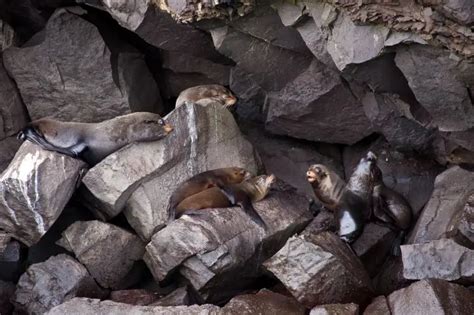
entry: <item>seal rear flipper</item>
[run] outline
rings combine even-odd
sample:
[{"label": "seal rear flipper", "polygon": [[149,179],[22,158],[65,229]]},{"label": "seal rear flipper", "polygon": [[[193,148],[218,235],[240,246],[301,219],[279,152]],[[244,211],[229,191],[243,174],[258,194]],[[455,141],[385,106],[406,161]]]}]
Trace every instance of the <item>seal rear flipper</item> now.
[{"label": "seal rear flipper", "polygon": [[352,214],[349,210],[345,209],[341,209],[341,210],[338,216],[339,222],[339,234],[340,238],[346,242],[351,243],[355,241],[362,233],[364,226],[364,222],[359,219]]}]

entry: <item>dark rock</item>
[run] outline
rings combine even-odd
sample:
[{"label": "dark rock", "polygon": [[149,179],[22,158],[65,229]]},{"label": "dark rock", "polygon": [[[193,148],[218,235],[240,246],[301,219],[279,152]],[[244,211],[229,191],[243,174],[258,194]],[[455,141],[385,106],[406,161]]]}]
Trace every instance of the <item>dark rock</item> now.
[{"label": "dark rock", "polygon": [[21,252],[20,254],[21,249],[21,245],[18,241],[12,240],[7,243],[7,244],[4,249],[0,251],[0,263],[7,262],[17,262],[20,260]]},{"label": "dark rock", "polygon": [[322,304],[355,302],[363,304],[368,301],[372,294],[370,279],[359,260],[351,251],[348,246],[335,235],[329,232],[322,232],[315,235],[307,235],[290,238],[282,249],[263,265],[280,280],[299,302],[309,308]]},{"label": "dark rock", "polygon": [[28,314],[43,314],[52,308],[76,296],[81,296],[98,297],[102,295],[102,291],[98,287],[85,268],[75,260],[69,256],[62,254],[53,257],[42,263],[35,264],[30,266],[27,271],[20,279],[16,291],[12,300],[15,306],[15,311],[22,311]]},{"label": "dark rock", "polygon": [[63,238],[59,241],[61,246],[73,252],[77,258],[87,269],[94,278],[102,287],[114,289],[121,289],[132,284],[137,279],[131,278],[127,278],[130,274],[136,262],[142,258],[144,251],[144,245],[138,237],[116,226],[98,221],[84,221],[82,222],[76,222],[63,232]]},{"label": "dark rock", "polygon": [[474,307],[474,292],[464,287],[441,280],[436,280],[432,279],[419,281],[405,288],[392,293],[387,298],[391,314],[395,315],[416,314],[471,314]]},{"label": "dark rock", "polygon": [[373,282],[375,291],[378,295],[387,295],[394,291],[402,288],[407,286],[413,281],[405,279],[403,275],[403,266],[401,256],[389,256],[388,258],[382,266],[379,273],[373,278]]},{"label": "dark rock", "polygon": [[280,91],[269,95],[266,105],[268,109],[266,120],[266,129],[273,133],[286,135],[307,140],[334,143],[353,144],[371,133],[370,124],[359,103],[355,98],[349,88],[344,85],[337,72],[328,68],[315,59],[308,68]]},{"label": "dark rock", "polygon": [[8,315],[12,313],[13,309],[13,305],[11,304],[10,300],[13,296],[15,291],[15,284],[8,282],[7,282],[0,280],[0,314]]},{"label": "dark rock", "polygon": [[116,38],[103,38],[96,27],[82,18],[61,8],[51,17],[44,32],[38,34],[23,48],[9,48],[4,54],[4,65],[17,83],[31,118],[36,119],[48,116],[70,121],[95,122],[104,120],[133,111],[158,111],[160,99],[156,84],[146,66],[143,56],[134,48]]},{"label": "dark rock", "polygon": [[0,140],[0,173],[4,171],[8,166],[12,160],[19,148],[21,144],[21,140],[20,142],[16,137],[9,137],[2,140]]},{"label": "dark rock", "polygon": [[332,232],[336,231],[336,221],[334,213],[330,211],[324,209],[320,211],[310,224],[309,224],[301,234],[302,236],[306,236],[311,237],[311,235],[315,235],[322,232],[327,231],[332,231]]},{"label": "dark rock", "polygon": [[0,240],[0,279],[8,281],[17,282],[19,277],[24,271],[26,267],[24,262],[25,260],[24,248],[22,246],[19,242],[13,239],[7,234],[1,233]]},{"label": "dark rock", "polygon": [[349,304],[329,304],[317,306],[312,309],[310,313],[310,315],[358,315],[359,313],[359,306],[356,304],[351,303]]},{"label": "dark rock", "polygon": [[374,298],[364,311],[363,315],[382,315],[391,314],[388,304],[387,298],[384,296],[379,296],[375,298]]},{"label": "dark rock", "polygon": [[0,231],[0,254],[2,254],[5,250],[9,243],[11,239],[11,235],[2,231]]},{"label": "dark rock", "polygon": [[153,292],[141,289],[135,289],[131,290],[125,290],[115,291],[111,292],[109,299],[112,301],[117,302],[133,305],[148,305],[153,303],[159,299],[159,295]]},{"label": "dark rock", "polygon": [[474,23],[474,7],[470,0],[449,0],[442,2],[444,3],[436,8],[444,13],[444,14],[460,23],[467,25]]},{"label": "dark rock", "polygon": [[49,229],[59,216],[76,188],[80,175],[86,168],[85,162],[55,152],[43,150],[38,146],[28,141],[23,143],[10,165],[0,176],[0,228],[9,233],[14,237],[29,246],[35,244]]},{"label": "dark rock", "polygon": [[194,298],[190,292],[189,288],[186,285],[185,287],[181,287],[175,290],[164,297],[153,303],[150,305],[157,306],[178,306],[183,305],[181,306],[195,304],[194,302]]},{"label": "dark rock", "polygon": [[16,40],[16,35],[13,29],[9,24],[4,21],[3,22],[0,18],[0,52],[2,52],[8,48],[9,47],[15,44]]}]

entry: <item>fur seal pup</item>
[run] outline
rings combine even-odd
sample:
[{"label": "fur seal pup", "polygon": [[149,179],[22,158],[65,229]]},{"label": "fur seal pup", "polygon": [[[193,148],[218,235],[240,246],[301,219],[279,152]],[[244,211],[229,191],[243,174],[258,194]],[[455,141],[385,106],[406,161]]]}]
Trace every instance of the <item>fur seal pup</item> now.
[{"label": "fur seal pup", "polygon": [[187,102],[190,102],[205,106],[213,102],[219,103],[226,107],[229,107],[233,105],[237,102],[237,98],[228,89],[221,85],[201,85],[189,88],[181,92],[176,101],[175,108],[177,108]]},{"label": "fur seal pup", "polygon": [[145,112],[136,112],[129,114],[116,117],[112,119],[97,123],[62,122],[57,120],[49,119],[41,119],[31,122],[18,134],[18,138],[23,141],[28,140],[40,146],[44,149],[61,153],[72,157],[84,159],[89,165],[93,166],[110,154],[130,143],[137,142],[153,141],[158,140],[164,137],[174,129],[168,124],[157,114]]},{"label": "fur seal pup", "polygon": [[189,211],[194,214],[196,210],[210,208],[224,208],[238,205],[258,224],[266,229],[266,224],[252,206],[252,202],[257,202],[265,198],[268,194],[272,185],[276,179],[274,175],[262,175],[251,178],[237,184],[224,185],[207,189],[201,192],[188,197],[178,204],[176,208],[176,217],[178,218],[185,213]]}]

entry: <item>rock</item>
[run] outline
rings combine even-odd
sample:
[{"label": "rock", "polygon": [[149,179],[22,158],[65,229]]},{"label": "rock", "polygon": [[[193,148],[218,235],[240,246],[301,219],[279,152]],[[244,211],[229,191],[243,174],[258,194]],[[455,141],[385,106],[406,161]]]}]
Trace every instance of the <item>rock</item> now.
[{"label": "rock", "polygon": [[4,232],[0,231],[0,254],[2,254],[5,250],[9,243],[11,239],[11,236],[8,234]]},{"label": "rock", "polygon": [[447,229],[446,236],[454,240],[458,243],[469,248],[474,249],[474,194],[471,194],[466,203],[463,210],[459,212],[452,218],[450,223]]},{"label": "rock", "polygon": [[10,282],[7,282],[0,280],[0,313],[3,314],[7,315],[12,313],[13,309],[13,305],[11,304],[10,300],[13,295],[15,291],[15,284]]},{"label": "rock", "polygon": [[28,314],[43,314],[52,308],[76,296],[100,297],[101,291],[83,266],[75,260],[69,256],[62,254],[57,256],[52,257],[45,262],[31,265],[26,273],[20,278],[16,291],[12,300],[17,311],[22,311]]},{"label": "rock", "polygon": [[387,260],[384,263],[380,268],[380,271],[373,279],[374,288],[377,295],[387,295],[396,290],[400,289],[409,285],[413,281],[405,279],[403,275],[403,265],[402,261],[401,256],[388,256]]},{"label": "rock", "polygon": [[[193,287],[205,301],[221,301],[238,292],[261,274],[259,268],[262,262],[273,255],[283,244],[289,236],[301,230],[311,219],[306,199],[291,190],[272,191],[269,196],[253,205],[268,227],[266,232],[238,207],[206,210],[199,215],[185,215],[171,223],[165,228],[154,235],[151,241],[146,247],[145,260],[156,281],[164,280],[170,272],[176,270],[183,276],[190,281]],[[234,282],[237,277],[239,282]]]},{"label": "rock", "polygon": [[474,173],[455,166],[445,171],[436,177],[433,194],[423,210],[416,224],[408,241],[409,244],[423,243],[433,240],[437,240],[444,237],[449,228],[450,223],[457,214],[463,211],[468,199],[474,192]]},{"label": "rock", "polygon": [[120,289],[130,284],[134,279],[126,279],[131,272],[136,262],[142,258],[144,250],[144,245],[138,237],[116,226],[98,221],[84,221],[82,222],[76,222],[63,232],[63,237],[60,241],[60,245],[74,253],[79,261],[84,264],[92,276],[102,287],[114,289]]},{"label": "rock", "polygon": [[173,306],[190,305],[195,304],[195,299],[192,295],[188,287],[186,285],[185,287],[181,287],[175,290],[164,297],[153,303],[150,305],[157,306]]},{"label": "rock", "polygon": [[444,3],[436,8],[449,17],[455,20],[460,23],[468,25],[474,23],[474,7],[469,0],[449,0],[442,2]]},{"label": "rock", "polygon": [[1,242],[3,249],[0,248],[0,279],[7,281],[17,282],[20,275],[24,272],[26,267],[25,262],[25,251],[19,242],[15,240],[10,238],[10,235],[6,235],[2,233],[2,236],[0,236]]},{"label": "rock", "polygon": [[441,280],[432,279],[419,281],[406,288],[394,292],[388,296],[389,309],[393,315],[414,314],[470,314],[474,306],[474,292],[464,287]]},{"label": "rock", "polygon": [[280,280],[299,302],[309,308],[322,304],[355,302],[363,304],[368,301],[372,294],[370,279],[359,260],[350,250],[346,244],[335,235],[329,232],[322,232],[315,235],[307,235],[290,238],[282,249],[263,265]]},{"label": "rock", "polygon": [[50,19],[44,32],[37,35],[22,48],[10,48],[4,52],[4,65],[16,82],[31,118],[36,119],[48,116],[68,121],[96,122],[134,111],[159,111],[160,99],[156,83],[147,69],[143,56],[134,48],[118,39],[118,35],[112,32],[105,32],[108,38],[103,38],[96,27],[81,17],[71,13],[64,9],[60,9]]},{"label": "rock", "polygon": [[12,240],[7,243],[7,244],[4,249],[0,251],[0,263],[7,262],[18,262],[20,259],[20,255],[21,245],[18,241]]},{"label": "rock", "polygon": [[268,109],[265,128],[272,133],[287,135],[307,140],[334,143],[352,144],[362,139],[371,133],[370,124],[360,105],[351,92],[341,80],[338,73],[326,67],[315,59],[308,68],[308,69],[278,92],[270,94],[266,104]]},{"label": "rock", "polygon": [[147,10],[149,5],[150,0],[135,0],[131,1],[125,0],[106,0],[101,2],[103,8],[123,27],[133,31],[137,29],[144,19]]},{"label": "rock", "polygon": [[311,310],[310,315],[358,315],[359,313],[359,306],[356,304],[351,303],[349,304],[329,304],[318,306],[315,307]]},{"label": "rock", "polygon": [[405,278],[415,280],[419,280],[431,278],[436,279],[440,279],[450,281],[474,281],[474,251],[459,245],[452,240],[448,239],[442,239],[421,244],[402,245],[401,249],[404,269],[403,272]]},{"label": "rock", "polygon": [[0,173],[4,171],[8,166],[18,150],[21,144],[21,142],[15,137],[9,137],[2,140],[0,140]]},{"label": "rock", "polygon": [[387,298],[384,296],[378,296],[372,300],[371,304],[368,305],[363,314],[366,315],[382,315],[391,314],[388,304]]},{"label": "rock", "polygon": [[[114,217],[126,206],[125,214],[131,225],[144,240],[149,240],[156,229],[163,227],[169,217],[166,211],[171,194],[180,183],[192,176],[211,169],[234,166],[243,167],[254,173],[257,169],[251,144],[242,137],[238,127],[229,111],[217,103],[206,107],[190,104],[178,108],[167,116],[166,119],[175,129],[164,139],[158,142],[133,144],[109,156],[87,173],[82,182],[88,190],[85,194],[90,201],[89,206],[99,210],[107,217]],[[139,155],[140,163],[135,162]]]},{"label": "rock", "polygon": [[111,292],[109,299],[112,301],[126,304],[135,305],[148,305],[153,303],[159,299],[159,295],[153,292],[141,289],[134,289],[130,290],[125,290],[115,291]]},{"label": "rock", "polygon": [[459,74],[463,68],[470,69],[466,71],[472,74],[474,70],[473,66],[465,61],[453,59],[448,52],[440,48],[434,48],[430,46],[416,45],[411,45],[398,48],[395,61],[407,79],[410,86],[421,105],[429,112],[433,119],[433,123],[438,127],[440,131],[464,131],[470,128],[474,127],[474,107],[469,95],[468,88],[473,88],[472,79],[464,78]]},{"label": "rock", "polygon": [[0,52],[2,52],[12,45],[14,45],[17,40],[13,29],[9,24],[5,22],[0,19]]},{"label": "rock", "polygon": [[336,232],[336,226],[337,222],[336,222],[334,213],[325,209],[323,209],[317,214],[313,220],[305,229],[301,234],[303,236],[311,237],[311,235],[315,235],[327,231]]},{"label": "rock", "polygon": [[28,246],[35,244],[48,230],[60,215],[75,189],[81,173],[85,170],[86,164],[82,161],[54,152],[44,150],[29,141],[23,143],[10,165],[0,176],[0,228]]},{"label": "rock", "polygon": [[300,5],[300,3],[291,4],[290,2],[283,1],[277,2],[271,6],[276,9],[283,25],[286,26],[294,26],[303,20],[305,16],[304,7]]}]

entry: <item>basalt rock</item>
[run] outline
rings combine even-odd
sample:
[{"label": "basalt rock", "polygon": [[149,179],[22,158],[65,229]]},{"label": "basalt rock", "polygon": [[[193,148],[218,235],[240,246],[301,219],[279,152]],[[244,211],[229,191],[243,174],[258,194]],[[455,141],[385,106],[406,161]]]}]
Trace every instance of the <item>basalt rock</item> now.
[{"label": "basalt rock", "polygon": [[0,176],[0,228],[9,233],[14,237],[29,246],[37,242],[49,229],[59,216],[75,190],[81,173],[85,170],[86,164],[79,160],[54,152],[44,150],[30,142],[24,142],[9,166]]},{"label": "basalt rock", "polygon": [[0,173],[4,171],[8,166],[14,157],[19,148],[21,144],[21,142],[15,137],[9,137],[2,140],[0,140]]},{"label": "basalt rock", "polygon": [[349,304],[329,304],[318,306],[315,307],[311,310],[310,315],[358,315],[359,313],[359,306],[356,304],[351,303]]},{"label": "basalt rock", "polygon": [[379,273],[373,278],[373,282],[375,291],[378,295],[387,295],[394,291],[405,287],[409,285],[413,281],[404,278],[403,273],[403,265],[401,256],[388,256],[387,260],[384,263],[381,267]]}]

